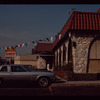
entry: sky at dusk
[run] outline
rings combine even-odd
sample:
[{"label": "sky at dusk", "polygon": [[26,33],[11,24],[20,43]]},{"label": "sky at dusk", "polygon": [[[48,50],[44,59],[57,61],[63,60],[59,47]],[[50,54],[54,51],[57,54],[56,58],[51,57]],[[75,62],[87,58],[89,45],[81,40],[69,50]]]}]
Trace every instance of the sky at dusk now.
[{"label": "sky at dusk", "polygon": [[[24,43],[34,41],[36,41],[44,38],[55,37],[55,35],[59,32],[60,32],[64,25],[67,21],[71,14],[68,13],[71,11],[71,8],[75,8],[75,11],[86,12],[98,12],[96,11],[100,8],[100,4],[91,5],[87,4],[80,4],[76,5],[72,4],[37,4],[39,5],[33,4],[30,5],[26,4],[21,5],[16,4],[10,5],[11,4],[5,5],[1,4],[0,7],[0,48],[5,47],[7,47]],[[17,48],[16,50],[17,54],[31,54],[32,50],[33,47],[34,49],[34,44],[31,43],[28,47]],[[5,50],[0,50],[0,56],[2,56],[3,57],[5,53]]]}]

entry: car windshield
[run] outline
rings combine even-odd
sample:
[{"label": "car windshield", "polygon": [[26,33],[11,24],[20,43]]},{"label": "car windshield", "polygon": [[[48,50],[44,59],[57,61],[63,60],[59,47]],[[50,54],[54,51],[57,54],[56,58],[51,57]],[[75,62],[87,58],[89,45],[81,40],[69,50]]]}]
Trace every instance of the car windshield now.
[{"label": "car windshield", "polygon": [[2,67],[3,66],[0,66],[0,71]]},{"label": "car windshield", "polygon": [[23,65],[23,67],[29,71],[34,71],[36,69],[31,66],[33,65]]}]

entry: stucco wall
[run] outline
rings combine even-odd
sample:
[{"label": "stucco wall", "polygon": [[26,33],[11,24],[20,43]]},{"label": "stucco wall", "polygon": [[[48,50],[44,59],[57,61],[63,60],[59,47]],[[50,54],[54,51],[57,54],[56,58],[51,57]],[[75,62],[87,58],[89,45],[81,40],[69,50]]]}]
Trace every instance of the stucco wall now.
[{"label": "stucco wall", "polygon": [[19,64],[32,65],[34,67],[38,66],[37,65],[37,61],[16,61],[15,64]]},{"label": "stucco wall", "polygon": [[22,64],[29,65],[27,64],[34,66],[32,67],[37,67],[37,55],[18,55],[20,56],[16,56],[14,59],[14,64]]}]

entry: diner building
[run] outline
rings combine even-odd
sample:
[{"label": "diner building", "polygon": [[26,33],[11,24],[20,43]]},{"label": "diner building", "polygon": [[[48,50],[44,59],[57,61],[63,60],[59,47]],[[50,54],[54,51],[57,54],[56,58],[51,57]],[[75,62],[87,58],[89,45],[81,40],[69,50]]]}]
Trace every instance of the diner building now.
[{"label": "diner building", "polygon": [[[99,8],[97,12],[85,12],[73,11],[67,22],[66,22],[64,26],[60,32],[57,36],[56,40],[51,44],[50,45],[46,44],[47,45],[49,46],[45,47],[47,46],[43,46],[46,48],[50,47],[49,50],[49,58],[52,59],[52,66],[53,66],[55,70],[70,70],[73,74],[72,73],[72,78],[78,75],[80,78],[81,80],[83,77],[83,81],[85,79],[86,81],[86,78],[90,80],[97,79],[100,72],[100,10]],[[41,53],[42,48],[44,47],[40,46],[41,48],[38,47],[38,44],[37,46],[36,50],[38,54],[39,52],[40,54],[41,55],[40,57],[47,59],[48,57],[48,55],[43,51],[42,50],[42,56]],[[39,48],[40,51],[39,51],[38,50],[37,48]],[[44,44],[46,43],[42,44],[42,45],[46,45]],[[45,61],[49,61],[51,60],[47,60]],[[76,79],[78,80],[77,77]],[[53,55],[54,53],[54,57]],[[51,52],[53,53],[50,53]]]},{"label": "diner building", "polygon": [[85,12],[73,11],[73,12],[68,20],[58,35],[57,39],[54,42],[52,46],[52,51],[54,52],[55,56],[55,67],[70,67],[71,71],[74,73],[85,73],[83,74],[89,73],[91,74],[96,73],[94,74],[100,73],[100,9],[96,12]]}]

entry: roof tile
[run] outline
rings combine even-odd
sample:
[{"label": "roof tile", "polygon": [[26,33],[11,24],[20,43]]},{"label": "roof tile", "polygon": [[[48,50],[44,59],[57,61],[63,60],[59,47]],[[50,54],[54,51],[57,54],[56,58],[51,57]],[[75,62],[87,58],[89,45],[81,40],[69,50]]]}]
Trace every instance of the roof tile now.
[{"label": "roof tile", "polygon": [[[82,12],[74,11],[64,26],[61,31],[60,33],[62,37],[63,35],[63,34],[67,32],[69,30],[99,30],[100,32],[100,13],[98,12]],[[59,40],[59,36],[57,39],[58,40],[55,40],[52,46],[52,49],[55,47]]]},{"label": "roof tile", "polygon": [[52,43],[38,43],[35,49],[35,52],[47,52],[51,51],[51,47]]}]

